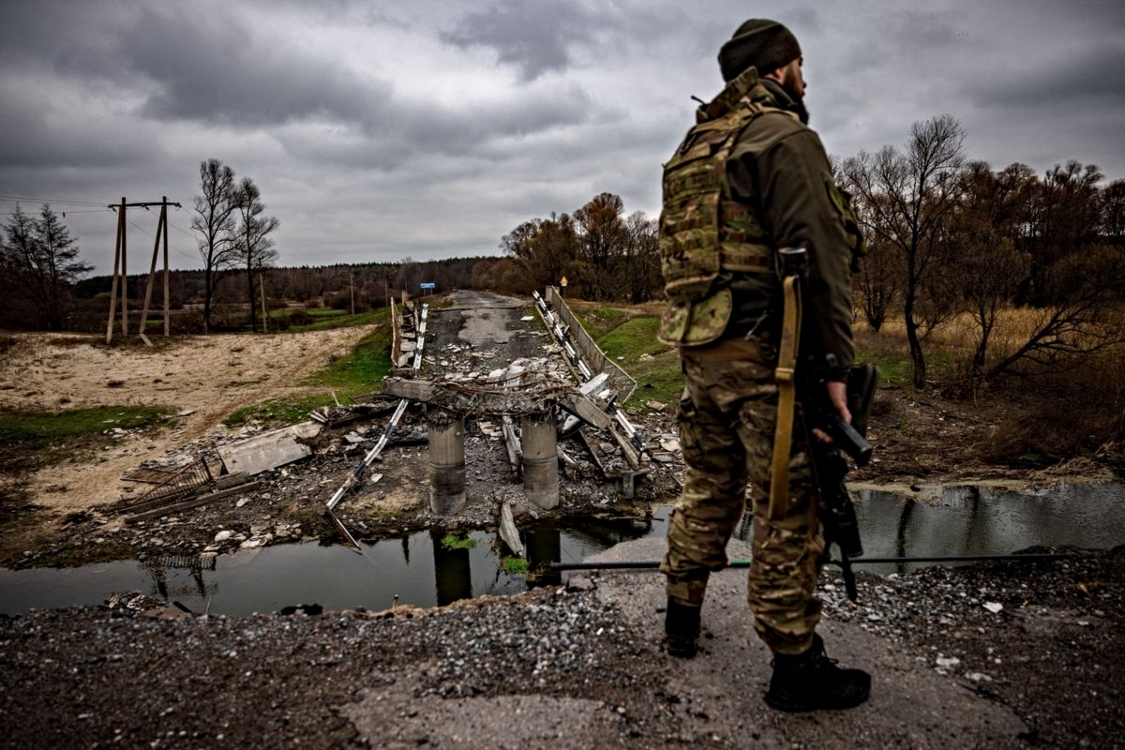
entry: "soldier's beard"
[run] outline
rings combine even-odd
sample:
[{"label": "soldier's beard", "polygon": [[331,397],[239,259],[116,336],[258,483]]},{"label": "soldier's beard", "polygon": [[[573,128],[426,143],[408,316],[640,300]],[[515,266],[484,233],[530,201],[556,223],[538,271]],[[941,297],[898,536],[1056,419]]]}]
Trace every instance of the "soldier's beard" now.
[{"label": "soldier's beard", "polygon": [[809,117],[804,101],[804,85],[799,66],[791,64],[781,70],[782,74],[779,82],[781,86],[795,104],[794,108],[802,123],[807,124]]},{"label": "soldier's beard", "polygon": [[807,125],[809,120],[809,114],[805,104],[803,95],[793,88],[788,81],[782,81],[781,86],[794,102],[794,109],[802,123]]}]

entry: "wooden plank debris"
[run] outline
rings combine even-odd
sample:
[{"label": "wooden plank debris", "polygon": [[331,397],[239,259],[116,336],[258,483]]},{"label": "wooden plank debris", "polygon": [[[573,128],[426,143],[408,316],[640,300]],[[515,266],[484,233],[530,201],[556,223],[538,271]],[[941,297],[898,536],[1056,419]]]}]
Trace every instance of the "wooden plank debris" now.
[{"label": "wooden plank debris", "polygon": [[517,433],[512,418],[506,415],[503,418],[503,435],[506,448],[510,463],[515,471],[519,473],[521,469],[521,454],[520,439]]},{"label": "wooden plank debris", "polygon": [[127,516],[124,520],[126,524],[150,520],[193,508],[199,507],[230,496],[254,491],[260,487],[260,483],[255,481],[218,491],[177,503]]},{"label": "wooden plank debris", "polygon": [[499,530],[499,534],[501,538],[511,551],[515,555],[522,558],[526,556],[526,552],[519,535],[518,529],[515,524],[510,502],[504,502],[501,507]]}]

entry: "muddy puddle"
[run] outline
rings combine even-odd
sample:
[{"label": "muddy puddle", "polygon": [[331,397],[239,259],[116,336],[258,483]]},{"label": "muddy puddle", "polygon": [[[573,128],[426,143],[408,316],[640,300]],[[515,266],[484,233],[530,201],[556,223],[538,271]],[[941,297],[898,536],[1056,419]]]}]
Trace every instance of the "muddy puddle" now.
[{"label": "muddy puddle", "polygon": [[[0,614],[16,614],[30,609],[103,604],[111,592],[137,591],[171,602],[177,602],[192,611],[234,616],[277,611],[287,607],[316,604],[328,610],[363,608],[382,611],[396,602],[429,608],[476,596],[509,594],[527,591],[530,585],[551,583],[551,579],[504,572],[495,534],[475,531],[463,537],[474,543],[472,547],[452,548],[443,543],[443,532],[421,532],[402,538],[363,544],[362,555],[345,546],[311,543],[270,546],[218,557],[214,570],[151,566],[132,561],[93,564],[67,569],[0,570]],[[542,524],[521,529],[531,571],[549,562],[576,562],[625,540],[666,533],[667,508],[660,508],[650,520],[625,519],[617,520],[590,519],[565,527]]]},{"label": "muddy puddle", "polygon": [[[300,544],[280,545],[218,557],[214,570],[146,566],[134,561],[94,564],[71,569],[0,570],[0,614],[18,614],[29,609],[103,604],[110,592],[137,591],[201,612],[237,616],[315,603],[326,609],[386,609],[396,602],[428,608],[475,596],[519,593],[533,585],[559,582],[504,571],[494,533],[472,532],[472,548],[449,549],[438,533],[424,532],[364,545],[362,555],[340,545]],[[867,556],[928,556],[1006,554],[1033,546],[1109,548],[1125,543],[1125,488],[1121,485],[1085,486],[1062,485],[1043,492],[1013,492],[983,487],[954,487],[910,498],[887,491],[861,490],[857,513]],[[576,562],[628,539],[665,535],[669,508],[661,505],[649,520],[586,520],[561,527],[545,524],[521,529],[532,571],[549,562]],[[864,570],[881,574],[911,570],[918,565],[863,565]],[[741,525],[738,536],[749,536],[749,524]]]}]

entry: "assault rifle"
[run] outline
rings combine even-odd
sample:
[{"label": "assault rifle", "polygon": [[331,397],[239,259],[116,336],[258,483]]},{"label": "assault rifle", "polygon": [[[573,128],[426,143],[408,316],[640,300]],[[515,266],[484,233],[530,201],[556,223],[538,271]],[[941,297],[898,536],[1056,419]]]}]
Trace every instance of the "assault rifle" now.
[{"label": "assault rifle", "polygon": [[[798,396],[811,455],[814,480],[821,500],[819,510],[827,550],[835,543],[841,556],[839,561],[849,599],[856,600],[857,592],[850,559],[864,555],[855,512],[844,479],[849,469],[845,453],[860,466],[867,465],[873,449],[863,436],[871,399],[877,382],[877,372],[873,366],[860,366],[853,369],[848,381],[849,407],[855,426],[844,420],[829,398],[827,386],[829,372],[837,369],[835,355],[803,356],[797,366]],[[786,292],[786,307],[793,306],[794,316],[786,315],[781,341],[800,336],[800,291],[808,276],[808,258],[805,248],[782,248],[779,253]],[[813,433],[814,428],[829,436],[832,442],[818,439]],[[781,367],[793,367],[783,361]]]},{"label": "assault rifle", "polygon": [[[814,480],[820,497],[819,511],[827,551],[835,543],[839,552],[839,562],[849,600],[856,601],[857,593],[851,558],[861,557],[864,553],[854,506],[844,481],[849,469],[847,455],[860,467],[869,463],[873,448],[864,437],[866,418],[877,382],[877,370],[871,365],[855,366],[849,374],[848,389],[849,410],[853,415],[853,423],[846,422],[828,398],[826,371],[832,367],[834,358],[830,355],[819,365],[806,359],[807,371],[802,378],[801,400],[806,432],[809,440]],[[831,437],[832,443],[816,438],[812,433],[814,427]]]}]

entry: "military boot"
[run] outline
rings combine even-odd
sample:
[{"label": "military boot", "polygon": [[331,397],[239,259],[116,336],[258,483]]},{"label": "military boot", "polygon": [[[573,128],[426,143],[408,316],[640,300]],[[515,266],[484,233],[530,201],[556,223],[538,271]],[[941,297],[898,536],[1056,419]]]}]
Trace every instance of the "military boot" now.
[{"label": "military boot", "polygon": [[665,624],[666,640],[666,650],[669,655],[680,658],[693,658],[697,652],[697,641],[700,630],[700,615],[701,607],[685,605],[669,597],[666,612]]},{"label": "military boot", "polygon": [[826,654],[821,636],[814,636],[814,644],[808,651],[797,655],[774,654],[773,673],[765,700],[771,706],[777,709],[790,712],[852,708],[862,703],[868,698],[870,690],[870,674],[858,669],[841,669]]}]

